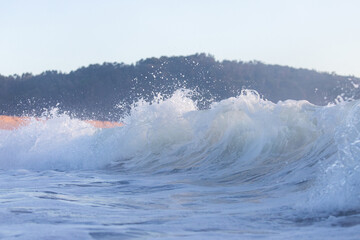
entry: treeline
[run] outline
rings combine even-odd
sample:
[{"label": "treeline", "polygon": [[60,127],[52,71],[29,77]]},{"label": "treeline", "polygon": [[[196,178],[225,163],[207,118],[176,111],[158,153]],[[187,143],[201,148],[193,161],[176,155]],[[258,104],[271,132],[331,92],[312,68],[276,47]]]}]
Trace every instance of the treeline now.
[{"label": "treeline", "polygon": [[[216,61],[212,56],[204,54],[187,56],[152,58],[141,60],[135,64],[111,63],[96,64],[80,68],[67,74],[55,71],[47,71],[35,76],[28,72],[20,76],[0,76],[0,114],[13,115],[39,115],[47,109],[57,106],[61,112],[66,111],[81,118],[93,118],[101,120],[115,120],[135,101],[140,98],[150,100],[159,93],[168,96],[180,87],[195,90],[200,94],[193,96],[198,100],[200,108],[206,108],[210,99],[216,101],[238,95],[242,89],[255,89],[265,98],[275,102],[288,99],[305,99],[315,104],[324,105],[337,98],[348,99],[358,99],[360,95],[359,89],[360,79],[353,77],[345,77],[327,73],[320,73],[314,70],[298,69],[284,66],[264,64],[256,61],[251,62],[231,61]],[[117,106],[126,106],[122,109]]]}]

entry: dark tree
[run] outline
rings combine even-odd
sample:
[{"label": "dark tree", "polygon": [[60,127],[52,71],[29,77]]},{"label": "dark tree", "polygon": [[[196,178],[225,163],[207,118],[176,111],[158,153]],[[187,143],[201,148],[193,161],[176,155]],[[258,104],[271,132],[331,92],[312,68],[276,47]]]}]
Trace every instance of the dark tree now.
[{"label": "dark tree", "polygon": [[358,99],[360,95],[359,89],[360,79],[353,77],[347,77],[326,73],[321,73],[313,70],[297,69],[285,66],[269,65],[256,61],[249,62],[229,61],[216,61],[212,56],[204,54],[196,54],[188,56],[152,58],[141,60],[134,65],[128,65],[121,63],[110,63],[96,64],[80,68],[67,74],[55,71],[47,71],[35,76],[30,73],[25,73],[20,76],[0,76],[0,114],[13,115],[40,115],[44,110],[56,106],[62,111],[66,111],[80,118],[90,118],[102,120],[111,120],[118,119],[125,109],[113,109],[120,103],[126,106],[140,98],[150,100],[158,93],[168,96],[181,87],[197,91],[200,94],[193,97],[198,98],[199,108],[206,108],[209,103],[206,99],[219,100],[238,95],[242,89],[255,89],[265,98],[275,102],[280,100],[293,99],[297,100],[304,99],[319,105],[325,105],[340,96],[344,99]]}]

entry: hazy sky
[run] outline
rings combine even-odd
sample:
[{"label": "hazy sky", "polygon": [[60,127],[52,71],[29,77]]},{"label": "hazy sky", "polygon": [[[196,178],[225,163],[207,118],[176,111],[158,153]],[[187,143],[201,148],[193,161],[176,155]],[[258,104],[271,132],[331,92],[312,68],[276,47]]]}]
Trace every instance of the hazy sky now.
[{"label": "hazy sky", "polygon": [[279,64],[313,69],[341,74],[360,76],[360,0],[230,0],[57,0],[0,0],[0,74],[5,75],[27,72],[39,73],[45,70],[59,70],[67,72],[92,63],[115,62],[134,63],[142,58],[164,56],[185,55],[203,52],[212,54],[218,59],[241,60],[245,61],[256,60],[271,64]]}]

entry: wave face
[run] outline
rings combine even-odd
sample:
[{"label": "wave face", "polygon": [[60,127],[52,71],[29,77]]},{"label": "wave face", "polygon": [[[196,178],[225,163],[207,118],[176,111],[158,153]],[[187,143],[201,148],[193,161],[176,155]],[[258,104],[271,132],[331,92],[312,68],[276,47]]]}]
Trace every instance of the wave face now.
[{"label": "wave face", "polygon": [[304,101],[295,101],[291,100],[275,103],[261,99],[257,93],[248,90],[236,97],[213,103],[209,110],[198,110],[195,103],[190,98],[191,91],[179,90],[170,98],[165,100],[160,97],[151,103],[140,101],[133,105],[130,114],[119,120],[125,124],[123,127],[108,129],[97,129],[82,121],[54,113],[47,121],[33,121],[28,125],[13,131],[0,131],[0,169],[6,170],[23,169],[34,171],[58,170],[67,172],[83,170],[100,170],[117,175],[171,177],[196,186],[207,186],[242,189],[253,194],[271,199],[275,196],[286,195],[287,199],[273,204],[293,209],[297,212],[288,217],[296,221],[309,221],[323,217],[357,215],[360,211],[360,101],[347,102],[325,107],[316,106]]}]

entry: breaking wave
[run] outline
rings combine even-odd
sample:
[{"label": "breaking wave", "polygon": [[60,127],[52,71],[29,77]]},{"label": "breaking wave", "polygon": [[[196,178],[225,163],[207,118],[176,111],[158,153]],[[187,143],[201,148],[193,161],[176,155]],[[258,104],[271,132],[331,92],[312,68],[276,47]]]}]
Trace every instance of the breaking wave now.
[{"label": "breaking wave", "polygon": [[151,103],[140,101],[135,104],[128,115],[119,120],[125,124],[122,128],[98,129],[84,122],[64,114],[55,114],[46,121],[33,121],[28,125],[12,131],[0,130],[0,170],[23,169],[38,171],[49,170],[66,171],[100,169],[118,174],[179,175],[186,176],[186,181],[204,185],[251,186],[270,195],[274,192],[278,195],[284,192],[293,192],[298,202],[307,203],[293,203],[293,207],[309,212],[329,212],[343,214],[360,211],[360,101],[345,102],[335,105],[322,107],[313,105],[306,101],[297,101],[291,100],[275,103],[260,98],[256,92],[247,90],[238,96],[214,103],[206,110],[198,110],[194,101],[190,99],[191,91],[179,90],[166,100],[160,97]]}]

